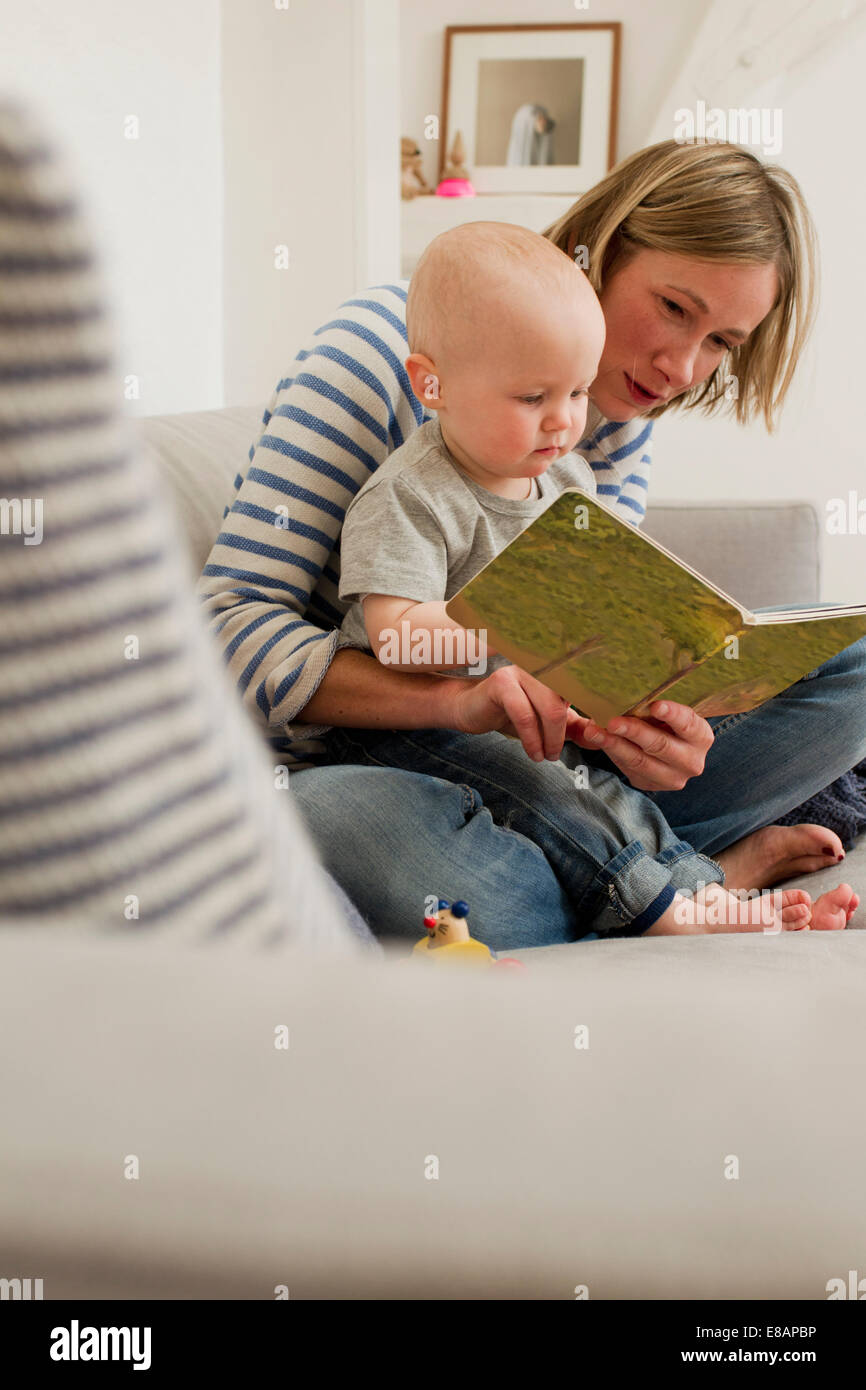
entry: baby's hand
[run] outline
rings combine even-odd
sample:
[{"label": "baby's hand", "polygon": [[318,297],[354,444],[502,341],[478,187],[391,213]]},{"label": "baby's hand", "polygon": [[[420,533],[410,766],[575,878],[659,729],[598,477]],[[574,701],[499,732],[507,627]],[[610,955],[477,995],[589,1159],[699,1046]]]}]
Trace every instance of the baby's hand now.
[{"label": "baby's hand", "polygon": [[569,707],[565,700],[520,667],[512,664],[497,669],[482,680],[452,681],[450,726],[462,732],[477,734],[496,731],[520,740],[528,756],[535,761],[558,761],[565,741],[581,717]]}]

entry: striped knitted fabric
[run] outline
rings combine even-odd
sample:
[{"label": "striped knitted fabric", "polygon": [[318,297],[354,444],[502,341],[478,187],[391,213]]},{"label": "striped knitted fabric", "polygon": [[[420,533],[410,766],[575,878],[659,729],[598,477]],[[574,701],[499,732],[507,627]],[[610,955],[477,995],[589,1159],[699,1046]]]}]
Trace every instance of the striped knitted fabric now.
[{"label": "striped knitted fabric", "polygon": [[[296,770],[323,762],[325,726],[299,722],[297,718],[318,687],[337,648],[339,626],[348,604],[339,598],[339,535],[348,504],[381,462],[430,416],[413,394],[403,363],[408,353],[405,312],[408,281],[369,289],[341,305],[334,318],[317,331],[311,346],[299,352],[287,377],[278,383],[265,411],[261,436],[250,452],[247,470],[236,478],[234,495],[197,589],[225,660],[246,706],[286,764]],[[644,519],[650,472],[652,421],[610,422],[591,406],[587,435],[577,448],[594,470],[599,496],[635,526]]]},{"label": "striped knitted fabric", "polygon": [[90,239],[59,159],[25,111],[7,104],[0,107],[0,920],[113,930],[170,929],[181,938],[230,940],[259,946],[287,942],[351,954],[360,949],[296,810],[232,690],[187,581],[173,516],[154,472],[131,448],[127,427],[119,412],[120,374],[112,359],[112,335]]}]

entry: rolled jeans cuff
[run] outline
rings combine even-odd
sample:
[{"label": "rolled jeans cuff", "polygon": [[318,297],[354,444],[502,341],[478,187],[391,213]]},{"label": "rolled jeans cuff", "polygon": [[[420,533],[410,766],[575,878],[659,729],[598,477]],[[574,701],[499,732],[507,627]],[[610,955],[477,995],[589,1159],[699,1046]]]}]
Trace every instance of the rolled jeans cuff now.
[{"label": "rolled jeans cuff", "polygon": [[591,927],[601,935],[635,936],[645,933],[669,907],[678,891],[689,896],[711,882],[725,883],[722,866],[683,841],[676,841],[651,858],[643,844],[639,839],[631,842],[598,871],[594,885],[603,903]]}]

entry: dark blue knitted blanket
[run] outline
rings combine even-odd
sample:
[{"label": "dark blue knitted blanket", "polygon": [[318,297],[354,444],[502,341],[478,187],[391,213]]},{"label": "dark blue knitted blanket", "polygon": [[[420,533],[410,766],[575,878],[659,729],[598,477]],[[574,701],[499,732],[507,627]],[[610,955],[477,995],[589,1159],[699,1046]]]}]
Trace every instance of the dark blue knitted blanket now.
[{"label": "dark blue knitted blanket", "polygon": [[774,824],[789,825],[808,822],[826,826],[838,834],[846,851],[851,849],[857,837],[866,827],[866,759],[824,789],[784,816],[777,817]]}]

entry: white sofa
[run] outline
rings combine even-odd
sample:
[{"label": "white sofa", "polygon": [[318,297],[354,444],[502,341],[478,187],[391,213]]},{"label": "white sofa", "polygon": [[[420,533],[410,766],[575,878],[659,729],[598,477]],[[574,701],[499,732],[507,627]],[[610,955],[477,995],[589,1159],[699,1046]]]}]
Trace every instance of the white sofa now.
[{"label": "white sofa", "polygon": [[[827,1282],[862,1266],[866,1239],[861,1059],[866,1051],[866,932],[754,934],[593,942],[523,953],[524,973],[431,968],[392,945],[384,957],[324,961],[299,950],[256,956],[226,941],[217,949],[177,945],[170,935],[111,939],[5,924],[0,935],[0,1181],[1,1278],[42,1278],[45,1298],[273,1297],[280,1285],[294,1298],[464,1297],[635,1298],[826,1298]],[[767,604],[815,596],[818,523],[807,504],[760,508],[653,508],[646,526],[747,601]],[[138,429],[173,492],[190,546],[190,578],[203,563],[262,413],[247,408],[142,421]],[[740,594],[736,568],[753,528],[759,530],[773,564]],[[845,877],[866,893],[863,840],[845,862]],[[813,892],[841,875],[830,870],[803,880]],[[279,1026],[288,1027],[289,1049],[274,1047]],[[131,1154],[139,1160],[138,1178],[123,1177]]]}]

